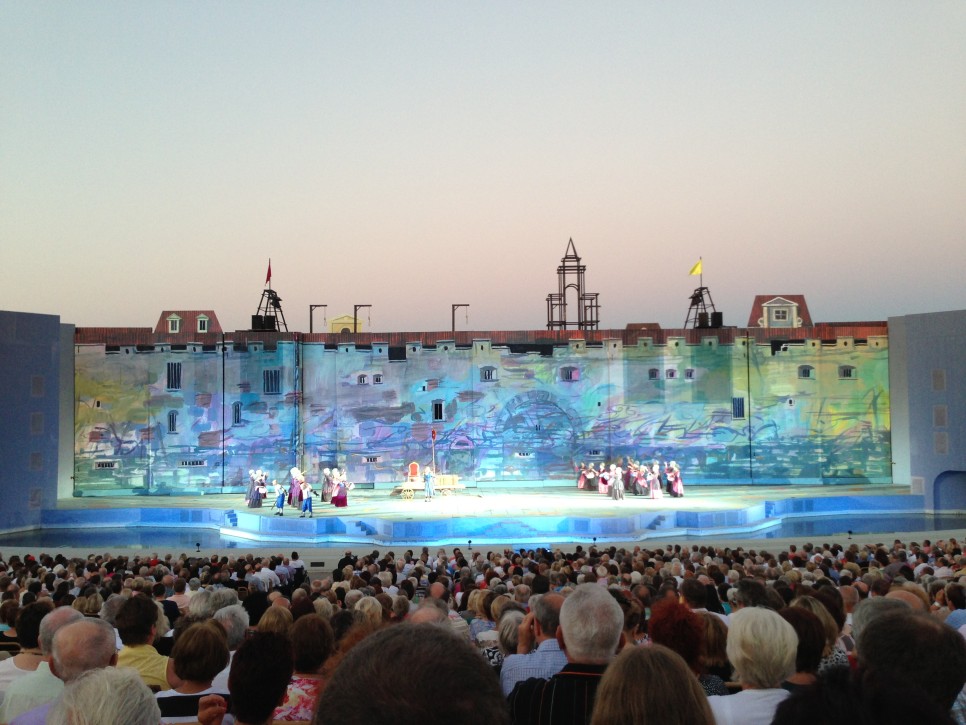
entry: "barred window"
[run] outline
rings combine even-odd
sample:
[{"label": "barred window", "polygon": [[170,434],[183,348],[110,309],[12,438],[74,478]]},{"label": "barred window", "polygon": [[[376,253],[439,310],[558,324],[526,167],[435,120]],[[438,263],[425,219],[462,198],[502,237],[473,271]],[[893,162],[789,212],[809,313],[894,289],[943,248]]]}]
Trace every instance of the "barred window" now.
[{"label": "barred window", "polygon": [[281,394],[281,373],[279,369],[263,370],[263,394],[276,395]]}]

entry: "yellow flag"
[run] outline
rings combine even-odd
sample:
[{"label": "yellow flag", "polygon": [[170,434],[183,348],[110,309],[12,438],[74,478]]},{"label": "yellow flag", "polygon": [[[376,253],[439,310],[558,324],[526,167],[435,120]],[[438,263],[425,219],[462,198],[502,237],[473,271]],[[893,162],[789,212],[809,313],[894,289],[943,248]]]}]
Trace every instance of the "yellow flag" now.
[{"label": "yellow flag", "polygon": [[698,259],[700,260],[690,269],[689,275],[702,275],[702,260]]}]

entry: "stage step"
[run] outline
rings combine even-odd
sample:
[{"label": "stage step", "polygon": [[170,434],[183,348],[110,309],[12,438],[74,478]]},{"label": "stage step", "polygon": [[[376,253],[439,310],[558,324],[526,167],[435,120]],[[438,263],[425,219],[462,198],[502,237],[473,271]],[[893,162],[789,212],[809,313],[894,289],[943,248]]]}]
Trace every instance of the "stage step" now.
[{"label": "stage step", "polygon": [[225,512],[225,519],[228,524],[233,527],[238,527],[238,518],[237,514],[235,510],[230,509]]}]

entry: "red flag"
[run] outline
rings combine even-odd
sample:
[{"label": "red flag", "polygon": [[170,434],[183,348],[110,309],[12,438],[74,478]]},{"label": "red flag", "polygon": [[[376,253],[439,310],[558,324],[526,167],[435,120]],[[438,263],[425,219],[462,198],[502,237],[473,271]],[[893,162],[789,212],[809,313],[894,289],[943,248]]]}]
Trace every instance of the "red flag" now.
[{"label": "red flag", "polygon": [[432,429],[431,432],[431,437],[433,441],[435,441],[437,436],[437,433],[435,429]]},{"label": "red flag", "polygon": [[268,285],[270,284],[272,272],[271,271],[271,262],[269,259],[267,274],[265,284]]}]

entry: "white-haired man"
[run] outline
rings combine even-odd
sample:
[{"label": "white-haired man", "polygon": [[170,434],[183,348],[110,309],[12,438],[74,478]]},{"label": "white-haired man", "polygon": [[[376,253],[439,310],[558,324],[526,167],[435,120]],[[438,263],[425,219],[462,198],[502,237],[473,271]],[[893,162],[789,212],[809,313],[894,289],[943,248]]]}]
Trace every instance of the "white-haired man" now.
[{"label": "white-haired man", "polygon": [[13,681],[7,690],[0,707],[0,723],[9,723],[17,716],[56,698],[63,689],[63,682],[52,673],[49,665],[51,660],[54,635],[59,629],[85,617],[82,613],[69,607],[59,607],[46,614],[40,622],[38,641],[41,652],[41,660],[36,670]]},{"label": "white-haired man", "polygon": [[589,723],[599,682],[607,666],[624,643],[623,613],[614,597],[605,589],[595,584],[584,584],[579,586],[565,600],[560,609],[560,623],[556,637],[567,658],[567,663],[559,672],[548,679],[531,678],[517,684],[508,697],[512,722],[516,725],[530,724],[551,725],[582,725]]},{"label": "white-haired man", "polygon": [[69,684],[50,712],[50,722],[78,725],[156,725],[161,719],[159,706],[156,698],[135,670],[127,668],[102,668],[85,673]]},{"label": "white-haired man", "polygon": [[[115,666],[117,659],[117,650],[115,642],[115,632],[112,626],[102,619],[83,618],[59,628],[53,638],[50,665],[52,673],[64,683],[68,684],[84,673],[96,669]],[[60,687],[51,700],[12,719],[10,725],[42,725],[48,721],[47,717],[51,709],[57,702],[64,688]]]}]

